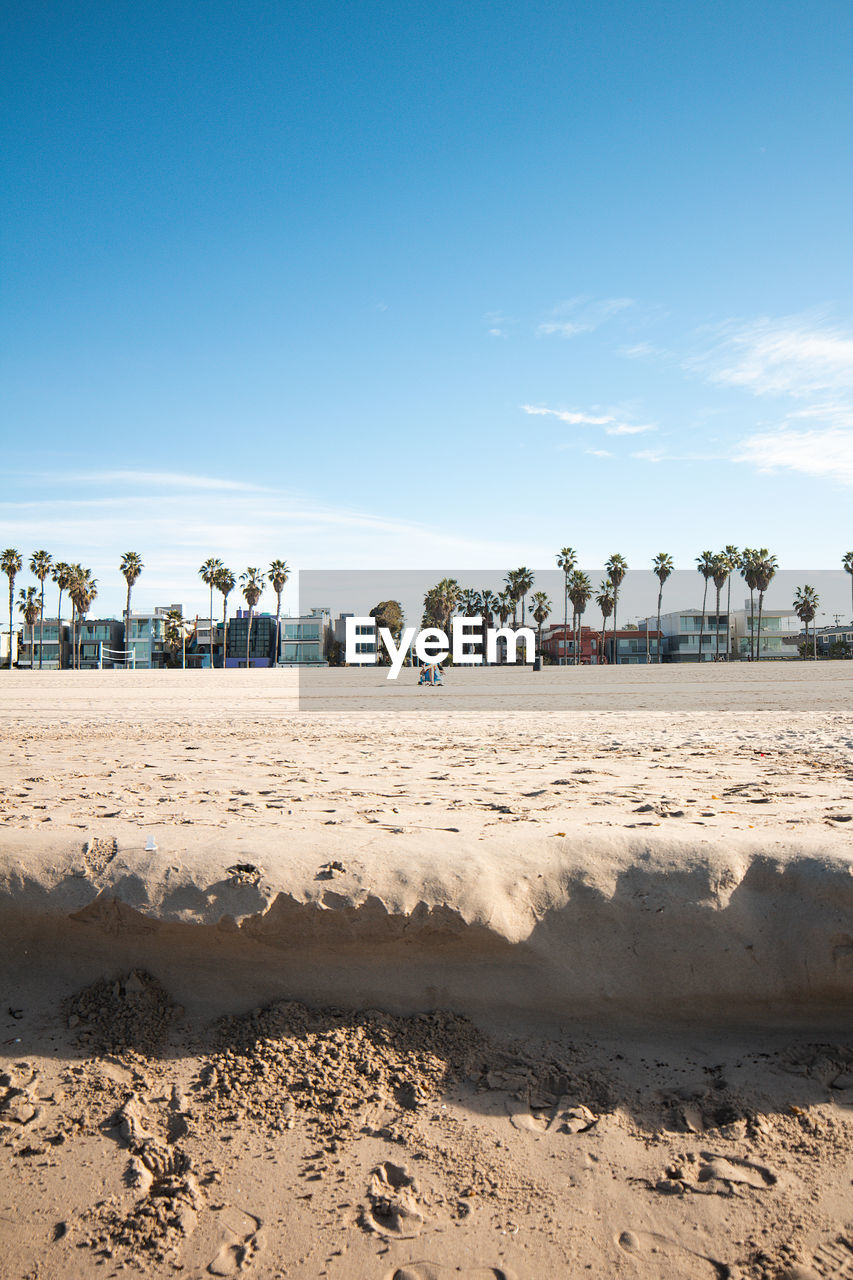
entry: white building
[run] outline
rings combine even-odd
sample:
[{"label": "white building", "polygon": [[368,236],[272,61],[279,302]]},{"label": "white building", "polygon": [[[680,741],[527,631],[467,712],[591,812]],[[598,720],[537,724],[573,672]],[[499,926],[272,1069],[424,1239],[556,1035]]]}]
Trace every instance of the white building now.
[{"label": "white building", "polygon": [[[377,654],[378,646],[378,630],[375,621],[361,622],[356,628],[356,655],[362,655],[366,663],[374,662]],[[333,635],[335,643],[340,646],[341,660],[345,661],[346,641],[346,619],[358,616],[353,613],[341,613],[333,623]]]}]

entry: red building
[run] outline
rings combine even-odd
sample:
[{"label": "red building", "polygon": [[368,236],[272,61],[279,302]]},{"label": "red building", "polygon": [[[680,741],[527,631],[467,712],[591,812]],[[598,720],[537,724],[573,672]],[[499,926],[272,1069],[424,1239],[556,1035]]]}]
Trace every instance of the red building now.
[{"label": "red building", "polygon": [[[567,628],[558,623],[542,630],[542,652],[555,664],[566,663],[572,665],[575,661],[575,638],[571,624]],[[591,627],[581,626],[580,631],[579,655],[581,665],[597,665],[600,659],[601,634]]]}]

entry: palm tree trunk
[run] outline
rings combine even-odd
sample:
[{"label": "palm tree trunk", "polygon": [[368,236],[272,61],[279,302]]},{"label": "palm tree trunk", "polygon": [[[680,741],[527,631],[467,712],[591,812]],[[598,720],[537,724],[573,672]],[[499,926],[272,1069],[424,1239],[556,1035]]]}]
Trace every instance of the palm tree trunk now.
[{"label": "palm tree trunk", "polygon": [[42,577],[41,582],[40,609],[40,653],[39,670],[42,670],[43,664],[44,627],[44,580]]},{"label": "palm tree trunk", "polygon": [[58,670],[62,670],[62,643],[61,620],[61,613],[62,591],[61,588],[59,592],[57,624],[58,636]]},{"label": "palm tree trunk", "polygon": [[754,616],[754,589],[750,587],[750,660],[754,660],[755,617]]},{"label": "palm tree trunk", "polygon": [[[657,658],[658,664],[662,662],[660,632],[660,622],[662,599],[663,584],[661,583],[659,591],[657,607],[657,623],[656,627],[657,633],[657,643],[658,645]],[[665,570],[666,563],[662,560],[661,565]]]},{"label": "palm tree trunk", "polygon": [[130,611],[131,589],[130,583],[128,581],[126,600],[125,623],[125,636],[124,641],[125,655],[125,668],[126,670],[129,662],[127,655],[130,645],[130,634],[131,630],[130,619]]},{"label": "palm tree trunk", "polygon": [[564,621],[563,644],[563,650],[560,665],[564,665],[566,657],[566,647],[568,624],[568,576],[564,574]]},{"label": "palm tree trunk", "polygon": [[281,598],[281,593],[277,592],[277,599],[276,625],[275,634],[275,643],[274,666],[278,665],[280,649],[280,620]]},{"label": "palm tree trunk", "polygon": [[253,608],[250,606],[249,614],[249,618],[247,638],[246,659],[247,671],[250,666],[250,658],[251,636],[253,616]]},{"label": "palm tree trunk", "polygon": [[761,630],[763,606],[763,599],[764,593],[762,589],[759,593],[758,627],[758,632],[756,646],[756,650],[757,660],[760,661],[760,650]]},{"label": "palm tree trunk", "polygon": [[213,582],[211,578],[210,589],[210,607],[209,611],[210,629],[209,633],[210,641],[210,662],[211,670],[213,670],[213,586]]},{"label": "palm tree trunk", "polygon": [[9,630],[9,670],[12,670],[13,660],[13,616],[14,594],[14,580],[10,575],[9,582],[9,619],[10,623]]},{"label": "palm tree trunk", "polygon": [[716,617],[715,658],[718,662],[719,659],[719,606],[720,602],[721,588],[717,587],[716,590]]},{"label": "palm tree trunk", "polygon": [[731,660],[731,636],[730,613],[731,579],[731,571],[727,579],[727,603],[726,626],[727,634],[726,653],[727,661]]}]

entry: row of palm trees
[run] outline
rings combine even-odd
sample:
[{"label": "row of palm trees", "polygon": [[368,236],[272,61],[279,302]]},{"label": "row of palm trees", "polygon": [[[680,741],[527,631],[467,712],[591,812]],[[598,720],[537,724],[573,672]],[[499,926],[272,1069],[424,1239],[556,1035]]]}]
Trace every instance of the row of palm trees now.
[{"label": "row of palm trees", "polygon": [[[18,595],[18,612],[30,628],[32,657],[34,627],[39,624],[39,669],[43,666],[44,642],[44,601],[46,581],[50,578],[58,589],[57,619],[61,622],[63,595],[67,593],[72,603],[72,666],[79,667],[83,620],[98,596],[97,583],[89,570],[80,565],[56,560],[45,550],[37,550],[30,557],[29,569],[41,585],[21,588]],[[279,652],[282,593],[291,573],[287,563],[276,558],[267,571],[251,566],[240,577],[241,589],[249,609],[246,660],[249,664],[254,613],[267,581],[272,585],[277,600],[276,621],[276,656]],[[220,592],[223,599],[223,642],[227,650],[227,599],[237,583],[234,573],[218,559],[210,558],[199,568],[200,577],[210,588],[210,659],[213,666],[213,590]],[[139,552],[129,551],[121,557],[119,569],[126,582],[125,629],[125,647],[129,646],[131,631],[131,593],[145,566]],[[0,570],[8,577],[10,636],[9,667],[12,662],[11,632],[14,624],[15,582],[23,567],[23,559],[19,550],[8,548],[0,554]],[[167,643],[173,646],[181,641],[183,620],[171,610],[167,622]],[[62,647],[59,643],[59,665],[62,666]]]},{"label": "row of palm trees", "polygon": [[[720,599],[724,586],[727,591],[726,617],[730,614],[731,578],[737,570],[750,592],[750,658],[757,656],[765,594],[777,570],[777,559],[766,549],[728,547],[719,552],[703,551],[695,561],[704,583],[699,643],[700,657],[704,638],[709,584],[713,583],[716,597],[715,632],[715,657],[720,657]],[[40,630],[39,668],[43,661],[45,583],[50,577],[59,590],[57,617],[61,620],[62,596],[67,593],[72,603],[72,659],[79,667],[81,635],[79,626],[97,597],[97,583],[89,570],[80,565],[54,560],[46,550],[37,550],[30,557],[29,569],[40,585],[19,590],[18,611],[32,629],[38,618]],[[522,566],[507,573],[501,593],[462,591],[455,579],[444,579],[427,593],[424,603],[424,623],[446,630],[453,612],[462,607],[467,616],[483,616],[486,627],[498,616],[503,627],[512,616],[513,626],[518,626],[518,610],[521,606],[521,625],[525,626],[527,599],[536,579],[532,569]],[[590,577],[579,568],[576,550],[566,545],[556,555],[557,566],[564,573],[564,628],[568,631],[568,607],[571,602],[574,662],[580,662],[580,633],[583,615],[593,596],[603,618],[602,645],[606,639],[608,618],[613,617],[613,635],[617,629],[619,592],[629,566],[622,554],[614,554],[605,562],[606,575],[595,594]],[[275,559],[266,571],[251,566],[240,575],[241,590],[250,611],[245,664],[249,665],[254,612],[267,581],[276,593],[276,656],[280,648],[281,598],[291,572],[285,561]],[[238,580],[220,559],[211,557],[203,563],[198,572],[210,591],[210,658],[213,663],[213,590],[223,595],[223,638],[227,648],[227,601]],[[131,592],[145,566],[140,555],[133,551],[123,554],[119,568],[126,582],[125,644],[130,640]],[[24,565],[20,552],[10,547],[0,554],[0,569],[8,577],[10,633],[13,625],[15,580]],[[675,569],[671,555],[661,552],[652,560],[652,571],[658,579],[657,628],[659,633],[664,585]],[[544,592],[533,592],[529,603],[540,634],[552,604]],[[818,599],[813,587],[797,588],[794,611],[815,609],[807,623],[814,620]],[[851,577],[851,601],[853,605],[853,550],[842,555],[842,567]],[[754,624],[756,591],[758,595],[757,628]],[[659,644],[657,662],[662,661]]]}]

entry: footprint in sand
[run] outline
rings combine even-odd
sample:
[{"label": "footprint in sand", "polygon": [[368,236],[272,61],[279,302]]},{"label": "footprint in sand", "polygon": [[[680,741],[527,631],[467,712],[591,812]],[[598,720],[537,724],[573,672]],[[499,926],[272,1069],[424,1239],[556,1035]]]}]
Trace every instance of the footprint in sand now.
[{"label": "footprint in sand", "polygon": [[516,1098],[507,1098],[506,1106],[510,1122],[517,1129],[538,1134],[576,1134],[590,1131],[598,1122],[599,1117],[583,1104],[573,1105],[569,1096],[562,1096],[555,1102],[547,1102],[538,1098],[530,1098],[524,1102]]},{"label": "footprint in sand", "polygon": [[656,1183],[656,1190],[667,1193],[682,1193],[686,1191],[708,1194],[731,1192],[734,1186],[746,1186],[758,1190],[766,1190],[776,1185],[778,1178],[768,1167],[734,1156],[722,1156],[715,1153],[704,1151],[697,1157],[694,1153],[668,1167],[663,1178]]},{"label": "footprint in sand", "polygon": [[505,1267],[478,1266],[463,1270],[427,1261],[414,1261],[396,1269],[387,1276],[387,1280],[451,1280],[451,1276],[456,1280],[516,1280],[516,1273]]},{"label": "footprint in sand", "polygon": [[248,1266],[261,1248],[261,1219],[231,1206],[226,1206],[218,1215],[220,1225],[228,1237],[207,1267],[208,1273],[215,1276],[230,1276],[235,1275]]},{"label": "footprint in sand", "polygon": [[794,1264],[782,1272],[779,1280],[853,1280],[853,1238],[840,1236],[836,1240],[826,1243],[818,1248],[810,1265]]},{"label": "footprint in sand", "polygon": [[368,1192],[369,1208],[363,1209],[361,1225],[387,1239],[402,1239],[413,1238],[420,1234],[424,1224],[424,1216],[418,1202],[419,1189],[415,1181],[404,1168],[386,1160],[372,1171]]},{"label": "footprint in sand", "polygon": [[684,1267],[683,1276],[692,1280],[730,1280],[731,1272],[728,1266],[693,1250],[664,1235],[653,1232],[637,1232],[626,1230],[619,1235],[617,1242],[621,1250],[654,1268],[656,1276],[664,1263]]}]

